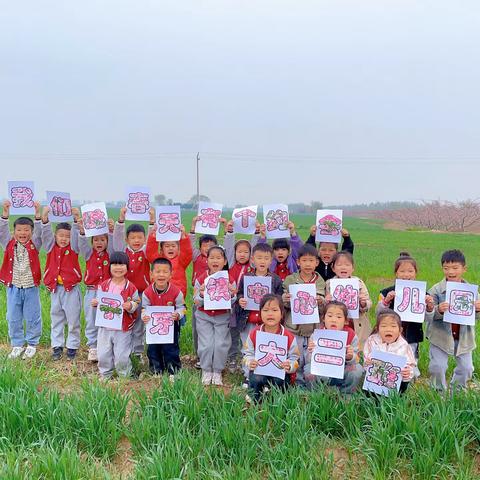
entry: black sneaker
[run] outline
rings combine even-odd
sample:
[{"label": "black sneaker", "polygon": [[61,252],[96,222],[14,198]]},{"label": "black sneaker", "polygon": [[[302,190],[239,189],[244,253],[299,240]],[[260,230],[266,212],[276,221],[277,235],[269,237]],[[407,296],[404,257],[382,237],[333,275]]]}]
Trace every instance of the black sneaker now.
[{"label": "black sneaker", "polygon": [[62,356],[63,352],[63,348],[61,347],[53,347],[52,355],[52,359],[55,361],[60,360],[60,359]]},{"label": "black sneaker", "polygon": [[76,357],[77,353],[77,349],[73,349],[67,348],[67,357],[69,360],[73,360]]}]

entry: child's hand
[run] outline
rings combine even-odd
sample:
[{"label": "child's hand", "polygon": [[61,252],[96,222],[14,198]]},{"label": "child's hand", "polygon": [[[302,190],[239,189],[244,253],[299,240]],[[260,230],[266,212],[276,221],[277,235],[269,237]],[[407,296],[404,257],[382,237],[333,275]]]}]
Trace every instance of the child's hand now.
[{"label": "child's hand", "polygon": [[205,290],[205,286],[203,283],[199,288],[199,293],[200,297],[203,297],[204,295]]},{"label": "child's hand", "polygon": [[127,209],[126,207],[121,207],[123,208],[120,208],[118,220],[121,223],[125,222],[125,220]]},{"label": "child's hand", "polygon": [[309,339],[307,349],[309,353],[312,353],[315,347],[315,342],[311,339]]},{"label": "child's hand", "polygon": [[287,225],[288,230],[289,228],[290,234],[291,236],[295,236],[296,233],[295,228],[295,224],[291,221],[289,221]]},{"label": "child's hand", "polygon": [[359,299],[360,307],[365,308],[366,308],[367,304],[367,296],[364,294],[359,294]]},{"label": "child's hand", "polygon": [[[113,219],[109,218],[108,221],[108,229],[110,234],[113,234],[114,228],[115,223]],[[82,221],[82,225],[83,227],[83,223]],[[80,221],[79,222],[80,224]]]},{"label": "child's hand", "polygon": [[43,223],[48,223],[49,219],[49,215],[50,209],[48,206],[44,206],[46,207],[43,207],[42,220]]},{"label": "child's hand", "polygon": [[251,370],[255,370],[255,367],[256,369],[258,365],[258,361],[254,359],[250,361],[249,365],[249,369]]},{"label": "child's hand", "polygon": [[141,318],[144,323],[145,324],[146,324],[150,321],[151,317],[151,316],[147,314],[142,311],[142,313]]},{"label": "child's hand", "polygon": [[325,296],[325,302],[328,303],[332,301],[332,295],[329,293],[328,292]]},{"label": "child's hand", "polygon": [[151,207],[149,210],[149,223],[153,225],[156,221],[156,212],[154,207]]},{"label": "child's hand", "polygon": [[394,300],[395,296],[395,291],[390,291],[383,300],[384,305],[387,306],[391,303],[390,302]]},{"label": "child's hand", "polygon": [[241,308],[245,309],[247,305],[247,302],[246,298],[242,297],[242,298],[238,300],[238,304],[239,304]]},{"label": "child's hand", "polygon": [[127,301],[122,304],[122,308],[126,311],[130,311],[132,308],[132,303],[131,301]]},{"label": "child's hand", "polygon": [[478,312],[480,311],[480,300],[477,300],[475,303],[475,311]]},{"label": "child's hand", "polygon": [[342,238],[346,238],[350,236],[350,235],[347,229],[343,228],[342,228],[341,232]]},{"label": "child's hand", "polygon": [[291,298],[291,294],[289,293],[283,293],[282,295],[282,299],[284,303],[289,303]]},{"label": "child's hand", "polygon": [[259,234],[260,230],[260,224],[258,220],[256,220],[255,225],[255,234]]},{"label": "child's hand", "polygon": [[41,206],[40,202],[36,201],[34,203],[35,214],[35,218],[37,219],[41,217]]},{"label": "child's hand", "polygon": [[405,366],[401,371],[402,379],[403,381],[407,381],[410,379],[411,375],[411,367],[409,366]]},{"label": "child's hand", "polygon": [[290,371],[291,367],[291,365],[289,361],[284,361],[283,363],[282,361],[282,365],[281,363],[283,369],[288,373]]},{"label": "child's hand", "polygon": [[180,226],[181,238],[186,238],[186,230],[184,225],[182,223]]},{"label": "child's hand", "polygon": [[352,346],[353,345],[347,345],[346,350],[345,360],[348,361],[352,360],[354,355],[354,350]]},{"label": "child's hand", "polygon": [[438,312],[442,314],[448,310],[449,308],[449,303],[447,302],[443,302],[438,305]]},{"label": "child's hand", "polygon": [[96,308],[98,306],[99,302],[97,298],[95,298],[91,300],[91,306]]},{"label": "child's hand", "polygon": [[11,204],[10,200],[5,200],[3,203],[3,209],[2,216],[5,217],[9,217],[9,212],[11,205]]},{"label": "child's hand", "polygon": [[310,234],[311,236],[315,236],[316,234],[317,229],[316,225],[313,225],[310,229]]},{"label": "child's hand", "polygon": [[219,223],[223,225],[224,229],[225,230],[226,230],[226,226],[227,222],[226,218],[222,217],[219,218]]},{"label": "child's hand", "polygon": [[265,224],[261,224],[259,228],[260,236],[262,239],[266,238],[266,226]]},{"label": "child's hand", "polygon": [[234,284],[229,283],[228,286],[229,291],[232,296],[234,296],[236,294],[237,290]]},{"label": "child's hand", "polygon": [[192,220],[191,229],[190,231],[193,233],[195,230],[196,224],[199,218],[199,216],[197,215],[195,216],[194,216]]},{"label": "child's hand", "polygon": [[80,236],[81,235],[85,235],[85,231],[83,222],[83,218],[80,216],[77,223],[79,227]]},{"label": "child's hand", "polygon": [[432,312],[434,309],[434,302],[433,297],[427,294],[425,297],[426,304],[426,308],[427,312]]},{"label": "child's hand", "polygon": [[78,223],[78,222],[81,218],[81,214],[79,209],[77,207],[73,207],[72,210],[72,214],[74,221]]},{"label": "child's hand", "polygon": [[231,221],[228,221],[225,228],[226,228],[226,232],[229,233],[233,233],[233,220],[229,220]]},{"label": "child's hand", "polygon": [[317,293],[316,298],[317,296],[317,303],[318,305],[322,305],[323,304],[325,299],[324,298],[324,297]]},{"label": "child's hand", "polygon": [[172,320],[174,321],[178,321],[180,318],[180,316],[178,312],[174,312],[172,315]]}]

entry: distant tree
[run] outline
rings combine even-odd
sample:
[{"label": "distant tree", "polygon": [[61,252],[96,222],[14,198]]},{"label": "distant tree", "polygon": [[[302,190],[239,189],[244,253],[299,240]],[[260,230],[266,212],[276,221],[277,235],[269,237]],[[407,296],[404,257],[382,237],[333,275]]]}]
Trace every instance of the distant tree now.
[{"label": "distant tree", "polygon": [[[197,195],[195,194],[191,196],[191,198],[185,203],[194,207],[197,207]],[[209,202],[211,201],[209,197],[205,195],[200,195],[199,197],[199,201]]]},{"label": "distant tree", "polygon": [[162,194],[156,194],[154,198],[156,205],[165,205],[166,203],[166,196]]},{"label": "distant tree", "polygon": [[319,201],[311,201],[310,206],[311,212],[313,213],[317,211],[317,210],[321,210],[323,207],[323,203]]}]

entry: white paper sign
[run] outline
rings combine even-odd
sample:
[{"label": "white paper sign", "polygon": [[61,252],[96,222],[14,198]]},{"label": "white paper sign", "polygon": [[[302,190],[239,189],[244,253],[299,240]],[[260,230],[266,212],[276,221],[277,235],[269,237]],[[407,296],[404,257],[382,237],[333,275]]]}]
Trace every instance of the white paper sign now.
[{"label": "white paper sign", "polygon": [[238,208],[234,209],[232,214],[233,226],[233,232],[240,234],[254,234],[256,230],[256,226],[257,214],[258,206],[250,206],[248,207]]},{"label": "white paper sign", "polygon": [[281,367],[281,363],[287,360],[287,337],[283,335],[274,334],[258,331],[256,335],[256,339],[255,358],[258,362],[258,366],[254,371],[255,374],[269,376],[284,379],[285,377],[285,370]]},{"label": "white paper sign", "polygon": [[444,322],[466,325],[475,325],[475,303],[478,297],[478,286],[471,284],[459,282],[447,282],[446,291],[446,297],[445,301],[449,304],[449,308],[444,314]]},{"label": "white paper sign", "polygon": [[341,232],[342,230],[342,224],[343,210],[317,210],[316,221],[316,234],[315,238],[316,242],[321,242],[340,243],[342,238]]},{"label": "white paper sign", "polygon": [[312,282],[311,284],[295,284],[289,285],[289,292],[291,296],[290,301],[292,324],[304,324],[319,323],[319,317],[316,287]]},{"label": "white paper sign", "polygon": [[382,395],[387,396],[393,391],[399,391],[402,380],[401,371],[407,363],[407,358],[405,357],[385,352],[374,350],[371,354],[371,358],[372,364],[366,367],[366,371],[363,389],[369,391]]},{"label": "white paper sign", "polygon": [[81,207],[82,219],[86,237],[101,235],[108,233],[108,216],[105,204],[104,202],[97,202],[99,203],[86,204]]},{"label": "white paper sign", "polygon": [[271,204],[269,205],[264,205],[263,208],[264,223],[266,227],[266,236],[268,239],[285,238],[290,238],[290,233],[288,228],[289,216],[288,206],[284,204]]},{"label": "white paper sign", "polygon": [[150,189],[146,187],[131,186],[127,188],[126,197],[126,208],[127,210],[125,218],[126,220],[141,221],[149,221],[150,217],[149,212],[151,205]]},{"label": "white paper sign", "polygon": [[217,203],[203,202],[199,202],[198,211],[198,219],[195,226],[195,233],[203,234],[218,235],[219,231],[220,220],[223,206]]},{"label": "white paper sign", "polygon": [[97,294],[98,303],[95,321],[95,326],[99,327],[103,327],[114,330],[122,330],[123,312],[123,306],[124,301],[121,295],[102,291],[98,291]]},{"label": "white paper sign", "polygon": [[157,241],[179,241],[181,237],[181,215],[180,206],[176,205],[171,206],[159,206],[155,207],[156,213],[156,237]]},{"label": "white paper sign", "polygon": [[218,310],[231,309],[231,294],[229,290],[229,280],[228,271],[223,270],[207,277],[205,281],[204,302],[204,310]]},{"label": "white paper sign", "polygon": [[323,329],[319,330],[317,328],[312,335],[312,339],[315,343],[315,347],[312,353],[311,362],[311,373],[318,376],[341,379],[344,379],[345,360],[348,334],[344,331]]},{"label": "white paper sign", "polygon": [[149,321],[146,325],[146,344],[172,344],[174,341],[174,321],[172,317],[175,309],[173,306],[147,306],[144,313],[150,317]]},{"label": "white paper sign", "polygon": [[425,298],[426,292],[426,282],[422,281],[404,280],[397,279],[395,283],[395,292],[394,311],[400,315],[402,321],[409,322],[423,323],[424,321],[426,308]]},{"label": "white paper sign", "polygon": [[11,203],[10,211],[12,215],[33,215],[35,212],[34,204],[35,198],[34,182],[30,181],[8,181],[8,196]]},{"label": "white paper sign", "polygon": [[359,319],[359,282],[358,278],[349,278],[345,279],[333,278],[329,280],[330,284],[330,294],[332,295],[332,299],[341,302],[347,306],[349,318],[355,319]]},{"label": "white paper sign", "polygon": [[255,311],[259,311],[259,306],[262,299],[264,295],[271,293],[272,289],[272,276],[243,276],[244,286],[244,290],[243,294],[245,299],[247,300],[247,304],[245,310]]},{"label": "white paper sign", "polygon": [[70,193],[64,192],[51,191],[47,191],[47,204],[50,209],[49,217],[51,221],[55,223],[68,222],[72,221],[72,209]]}]

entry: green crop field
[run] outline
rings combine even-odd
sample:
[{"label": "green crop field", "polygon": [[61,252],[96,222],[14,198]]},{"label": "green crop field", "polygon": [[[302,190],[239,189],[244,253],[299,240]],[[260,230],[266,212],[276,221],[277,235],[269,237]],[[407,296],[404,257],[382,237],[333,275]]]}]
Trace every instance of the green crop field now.
[{"label": "green crop field", "polygon": [[[41,294],[44,325],[40,353],[30,362],[5,360],[9,349],[7,336],[5,290],[2,286],[0,295],[0,479],[105,479],[109,478],[168,479],[240,479],[421,478],[441,478],[464,479],[480,478],[480,396],[477,389],[441,396],[430,389],[426,380],[428,363],[428,343],[422,344],[420,366],[422,378],[405,396],[375,400],[360,393],[348,399],[340,398],[334,391],[320,389],[311,393],[293,389],[285,394],[274,392],[260,405],[247,408],[238,375],[227,375],[225,389],[201,388],[198,372],[191,368],[191,330],[189,321],[182,332],[181,349],[187,366],[174,383],[149,375],[144,365],[138,365],[139,379],[112,381],[105,385],[98,383],[95,367],[87,362],[85,347],[75,362],[52,362],[49,355],[49,295],[42,286]],[[480,282],[480,266],[477,251],[478,237],[474,235],[387,230],[380,221],[346,218],[345,223],[355,243],[356,274],[365,281],[375,305],[379,290],[393,282],[393,264],[400,251],[406,250],[417,259],[419,270],[418,278],[432,285],[442,279],[440,256],[445,249],[458,248],[464,251],[468,264],[467,281]],[[314,216],[292,216],[301,237],[305,240]],[[184,222],[188,231],[193,214],[184,213]],[[475,372],[480,368],[479,354],[474,352]]]}]

